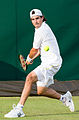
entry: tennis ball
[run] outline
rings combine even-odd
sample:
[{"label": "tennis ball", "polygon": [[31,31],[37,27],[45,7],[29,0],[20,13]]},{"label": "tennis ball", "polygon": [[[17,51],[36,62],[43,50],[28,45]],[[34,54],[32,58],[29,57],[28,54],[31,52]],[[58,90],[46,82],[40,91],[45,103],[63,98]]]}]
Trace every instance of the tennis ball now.
[{"label": "tennis ball", "polygon": [[49,46],[45,46],[44,49],[46,51],[50,50],[49,49]]}]

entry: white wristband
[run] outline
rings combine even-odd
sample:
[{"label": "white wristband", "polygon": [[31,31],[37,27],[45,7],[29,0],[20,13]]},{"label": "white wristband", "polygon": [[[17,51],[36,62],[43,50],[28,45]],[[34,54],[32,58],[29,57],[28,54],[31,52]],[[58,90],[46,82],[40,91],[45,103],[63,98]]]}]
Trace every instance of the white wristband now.
[{"label": "white wristband", "polygon": [[28,54],[27,59],[27,61],[29,62],[33,61],[32,60],[29,56]]}]

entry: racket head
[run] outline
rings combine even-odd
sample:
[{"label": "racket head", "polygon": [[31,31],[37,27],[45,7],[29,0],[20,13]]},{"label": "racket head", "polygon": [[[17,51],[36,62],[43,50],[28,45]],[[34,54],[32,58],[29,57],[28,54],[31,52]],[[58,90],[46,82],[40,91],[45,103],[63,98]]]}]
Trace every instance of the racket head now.
[{"label": "racket head", "polygon": [[22,68],[23,68],[24,71],[26,71],[27,67],[26,61],[25,60],[23,56],[23,55],[20,54],[19,56],[19,60]]}]

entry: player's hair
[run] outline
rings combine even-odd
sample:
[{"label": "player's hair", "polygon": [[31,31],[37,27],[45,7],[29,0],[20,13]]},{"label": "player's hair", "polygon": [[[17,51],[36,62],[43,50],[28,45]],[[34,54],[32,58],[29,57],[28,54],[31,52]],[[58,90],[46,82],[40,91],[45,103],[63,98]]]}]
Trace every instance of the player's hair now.
[{"label": "player's hair", "polygon": [[[48,20],[44,17],[43,22]],[[44,16],[39,16],[42,18]]]}]

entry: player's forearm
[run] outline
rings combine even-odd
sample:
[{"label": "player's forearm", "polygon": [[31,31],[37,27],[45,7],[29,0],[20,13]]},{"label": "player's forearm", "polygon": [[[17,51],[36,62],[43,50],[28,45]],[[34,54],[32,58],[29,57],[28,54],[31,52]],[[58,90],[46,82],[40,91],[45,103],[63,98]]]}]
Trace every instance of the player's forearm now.
[{"label": "player's forearm", "polygon": [[26,61],[27,65],[32,64],[34,59],[39,55],[39,49],[32,48],[30,51],[29,55],[27,57]]},{"label": "player's forearm", "polygon": [[32,59],[33,60],[39,56],[40,54],[39,49],[37,53]]},{"label": "player's forearm", "polygon": [[39,52],[38,54],[39,50],[34,48],[33,47],[30,51],[29,56],[31,59],[35,59],[39,54]]}]

